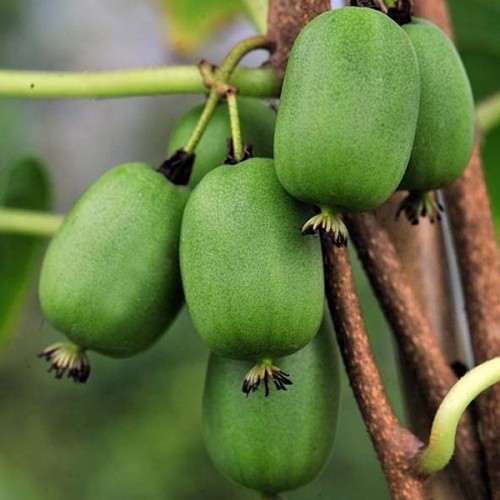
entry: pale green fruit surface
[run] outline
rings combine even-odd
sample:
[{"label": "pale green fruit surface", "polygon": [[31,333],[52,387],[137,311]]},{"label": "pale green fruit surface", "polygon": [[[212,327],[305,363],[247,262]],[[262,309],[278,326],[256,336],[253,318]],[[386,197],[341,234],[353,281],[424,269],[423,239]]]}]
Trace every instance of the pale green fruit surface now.
[{"label": "pale green fruit surface", "polygon": [[231,480],[252,489],[270,494],[293,489],[308,483],[316,477],[328,461],[335,437],[339,404],[340,380],[337,351],[330,326],[325,319],[316,338],[299,352],[279,360],[279,366],[293,377],[294,383],[287,391],[274,391],[266,398],[262,389],[246,398],[235,381],[239,381],[250,367],[248,362],[225,359],[213,354],[210,358],[206,380],[203,407],[203,428],[205,442],[209,453],[217,468]]},{"label": "pale green fruit surface", "polygon": [[178,187],[146,164],[135,163],[122,165],[107,172],[86,191],[67,216],[48,248],[41,271],[39,294],[42,310],[48,321],[79,346],[111,356],[125,357],[143,350],[162,334],[180,309],[183,301],[178,254],[180,228],[182,213],[190,191],[188,187]]},{"label": "pale green fruit surface", "polygon": [[[195,161],[189,183],[191,187],[195,186],[207,173],[223,163],[227,155],[227,142],[231,135],[228,107],[226,102],[221,102],[217,107],[196,149]],[[256,157],[273,157],[273,142],[276,114],[266,103],[258,99],[238,97],[238,108],[242,137],[243,141],[252,145],[252,154]],[[170,157],[176,150],[185,147],[204,109],[204,103],[192,108],[181,117],[175,125],[170,136],[167,153]]]},{"label": "pale green fruit surface", "polygon": [[421,96],[416,135],[409,165],[399,189],[415,191],[424,191],[437,189],[446,186],[461,176],[471,156],[473,147],[475,118],[472,90],[462,62],[452,42],[436,25],[424,19],[416,19],[403,27],[413,43],[419,63],[421,83]]},{"label": "pale green fruit surface", "polygon": [[221,166],[210,172],[194,190],[186,206],[182,225],[180,250],[182,277],[186,299],[194,323],[202,339],[212,351],[226,357],[259,360],[264,357],[277,357],[295,352],[309,342],[317,332],[323,312],[324,296],[323,272],[320,242],[318,238],[302,237],[300,233],[301,223],[312,215],[312,209],[289,196],[277,180],[272,159],[253,158],[234,166]]},{"label": "pale green fruit surface", "polygon": [[359,211],[371,209],[383,203],[399,185],[408,163],[415,133],[419,101],[419,74],[415,52],[407,35],[396,23],[381,13],[367,8],[348,7],[323,13],[305,26],[293,46],[287,69],[277,118],[275,138],[275,152],[276,172],[285,189],[297,199],[338,210]]}]

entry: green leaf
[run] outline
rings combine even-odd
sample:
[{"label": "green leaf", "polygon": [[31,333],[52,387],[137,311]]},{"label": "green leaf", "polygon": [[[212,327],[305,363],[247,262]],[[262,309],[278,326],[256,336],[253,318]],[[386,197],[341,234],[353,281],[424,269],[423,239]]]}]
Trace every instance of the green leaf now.
[{"label": "green leaf", "polygon": [[[10,337],[17,318],[23,305],[32,282],[33,274],[43,239],[34,237],[0,234],[0,349],[6,345]],[[24,158],[0,169],[0,206],[47,211],[50,207],[51,203],[50,183],[45,169],[42,163],[34,158]]]},{"label": "green leaf", "polygon": [[267,26],[268,8],[269,0],[241,0],[241,3],[245,11],[247,18],[252,22],[256,29],[258,34],[262,35],[266,34],[267,30]]},{"label": "green leaf", "polygon": [[497,236],[500,236],[500,177],[498,173],[500,170],[500,126],[486,135],[482,145],[482,157],[486,180],[490,196],[490,201],[492,208],[497,234]]},{"label": "green leaf", "polygon": [[500,89],[500,2],[488,0],[452,0],[448,2],[455,32],[457,45],[471,80],[476,100],[482,99]]},{"label": "green leaf", "polygon": [[241,0],[159,0],[165,12],[165,19],[169,41],[176,52],[186,55],[192,52],[204,44],[207,40],[227,23],[242,12]]},{"label": "green leaf", "polygon": [[[452,0],[448,2],[454,25],[457,44],[472,85],[476,102],[481,100],[500,90],[500,2],[493,2],[489,0]],[[500,236],[500,178],[498,174],[500,167],[500,127],[486,135],[482,144],[482,153],[484,169],[497,232]]]}]

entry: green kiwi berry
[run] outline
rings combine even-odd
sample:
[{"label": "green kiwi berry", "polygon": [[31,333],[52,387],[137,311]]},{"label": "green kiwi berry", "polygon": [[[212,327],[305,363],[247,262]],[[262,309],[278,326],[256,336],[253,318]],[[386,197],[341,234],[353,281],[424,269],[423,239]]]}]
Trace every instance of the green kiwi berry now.
[{"label": "green kiwi berry", "polygon": [[119,166],[106,173],[91,186],[70,211],[49,246],[42,267],[39,289],[39,297],[43,313],[49,322],[68,337],[72,344],[57,344],[46,349],[41,355],[51,362],[58,378],[66,373],[77,381],[85,381],[89,373],[88,361],[84,353],[88,349],[113,357],[128,357],[146,349],[163,333],[175,317],[183,302],[178,254],[179,236],[183,210],[190,191],[188,187],[175,185],[159,172],[142,163],[132,163]]},{"label": "green kiwi berry", "polygon": [[332,234],[339,245],[346,244],[346,229],[337,217],[338,212],[370,210],[382,204],[397,188],[404,174],[410,155],[416,128],[420,84],[418,66],[414,49],[406,33],[386,15],[369,8],[346,7],[321,14],[304,27],[293,45],[286,72],[277,118],[275,138],[275,158],[277,175],[284,188],[296,199],[319,206],[322,212],[306,223],[304,233],[321,227]]},{"label": "green kiwi berry", "polygon": [[279,360],[280,367],[296,373],[296,382],[292,391],[266,398],[262,392],[246,399],[232,382],[235,378],[243,377],[249,366],[249,362],[226,359],[213,353],[210,357],[205,385],[203,405],[203,426],[204,438],[209,454],[217,468],[232,481],[270,496],[307,484],[319,474],[329,458],[335,437],[339,405],[340,379],[337,350],[329,323],[326,317],[315,339],[298,352]]},{"label": "green kiwi berry", "polygon": [[304,218],[312,215],[311,207],[298,202],[287,194],[276,177],[273,161],[269,159],[253,158],[233,166],[220,166],[208,174],[194,190],[187,204],[182,224],[180,250],[182,277],[186,300],[194,323],[202,339],[212,351],[223,357],[252,360],[256,365],[248,374],[244,386],[247,393],[253,390],[263,381],[273,380],[278,389],[286,389],[287,381],[272,363],[272,359],[290,354],[304,347],[316,334],[322,317],[324,302],[324,290],[321,248],[319,239],[303,239],[298,230]]},{"label": "green kiwi berry", "polygon": [[472,91],[467,75],[459,55],[450,39],[434,24],[427,20],[414,18],[412,22],[403,26],[416,51],[420,71],[421,91],[420,105],[415,138],[408,167],[398,189],[411,191],[409,196],[403,201],[399,211],[404,211],[409,220],[416,225],[421,216],[428,216],[431,221],[439,218],[440,206],[428,192],[447,186],[461,176],[467,165],[472,153],[474,138],[475,115]]}]

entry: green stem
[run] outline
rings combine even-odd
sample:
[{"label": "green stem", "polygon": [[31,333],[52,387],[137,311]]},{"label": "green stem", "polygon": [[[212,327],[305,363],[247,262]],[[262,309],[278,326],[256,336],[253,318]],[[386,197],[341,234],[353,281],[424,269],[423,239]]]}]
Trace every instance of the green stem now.
[{"label": "green stem", "polygon": [[467,407],[479,394],[500,381],[500,357],[496,357],[475,367],[460,379],[453,387],[442,402],[436,414],[432,427],[428,446],[419,457],[419,469],[426,474],[433,474],[444,468],[450,460],[453,454],[455,443],[455,438],[458,424]]},{"label": "green stem", "polygon": [[34,211],[9,208],[0,208],[0,233],[18,234],[32,236],[52,236],[56,231],[62,222],[63,216]]},{"label": "green stem", "polygon": [[243,40],[236,44],[227,55],[217,71],[216,77],[219,82],[231,84],[241,90],[235,82],[231,82],[230,78],[238,64],[245,55],[254,50],[269,48],[270,46],[270,41],[264,36],[257,36],[253,37],[250,37]]},{"label": "green stem", "polygon": [[184,149],[188,153],[192,154],[200,140],[210,120],[212,115],[216,108],[219,100],[218,96],[214,89],[211,89],[209,95],[202,113],[195,128]]},{"label": "green stem", "polygon": [[235,92],[229,92],[227,96],[227,101],[229,110],[231,133],[232,141],[233,145],[234,157],[237,162],[241,161],[243,157],[243,150],[242,137],[238,110],[237,97]]},{"label": "green stem", "polygon": [[[239,88],[234,85],[235,82],[231,78],[237,65],[246,54],[254,50],[267,47],[269,43],[265,36],[257,36],[245,39],[241,41],[233,47],[224,60],[220,67],[215,69],[211,76],[210,93],[201,116],[191,136],[186,145],[183,149],[188,153],[193,153],[205,130],[217,105],[219,98],[224,95],[227,95],[228,91],[234,88]],[[205,79],[208,75],[207,72],[203,72]]]},{"label": "green stem", "polygon": [[488,132],[490,131],[500,124],[500,92],[479,103],[476,109],[477,118],[481,127],[484,132]]},{"label": "green stem", "polygon": [[248,17],[252,22],[257,30],[258,33],[262,35],[267,32],[267,21],[269,4],[269,0],[242,0],[242,4],[245,10]]},{"label": "green stem", "polygon": [[[0,70],[0,97],[73,99],[88,98],[111,98],[171,94],[190,94],[207,93],[198,66],[171,66],[166,67],[104,72],[54,72],[32,71],[14,71]],[[241,68],[234,72],[229,83],[238,88],[242,95],[258,97],[270,97],[279,95],[280,81],[273,69]]]}]

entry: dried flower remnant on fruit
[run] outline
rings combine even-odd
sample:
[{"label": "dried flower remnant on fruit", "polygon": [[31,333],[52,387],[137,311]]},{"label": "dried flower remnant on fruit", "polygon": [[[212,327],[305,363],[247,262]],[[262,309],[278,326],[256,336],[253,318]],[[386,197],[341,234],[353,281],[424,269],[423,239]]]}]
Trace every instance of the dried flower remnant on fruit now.
[{"label": "dried flower remnant on fruit", "polygon": [[272,364],[271,360],[267,360],[252,367],[246,375],[243,383],[242,390],[247,396],[252,392],[257,391],[261,383],[264,382],[265,392],[265,397],[268,397],[270,393],[269,382],[273,382],[277,390],[281,390],[286,391],[288,386],[293,384],[289,377],[289,374],[284,372],[280,369]]},{"label": "dried flower remnant on fruit", "polygon": [[419,192],[415,191],[409,193],[402,201],[396,213],[396,219],[403,213],[412,225],[418,225],[420,218],[428,217],[429,221],[433,223],[441,220],[441,214],[444,210],[442,205],[436,199],[431,192]]},{"label": "dried flower remnant on fruit", "polygon": [[157,171],[163,174],[168,180],[177,185],[187,185],[189,181],[194,163],[195,159],[195,155],[193,153],[189,153],[182,149],[176,151],[158,167]]},{"label": "dried flower remnant on fruit", "polygon": [[68,378],[72,378],[75,383],[85,383],[90,375],[90,364],[84,350],[75,344],[65,343],[56,343],[45,349],[37,357],[43,358],[51,364],[48,372],[54,371],[56,379],[61,379],[66,373]]},{"label": "dried flower remnant on fruit", "polygon": [[347,228],[339,215],[335,214],[326,208],[322,208],[320,213],[314,216],[305,223],[301,229],[302,235],[312,235],[316,234],[321,230],[327,237],[331,238],[334,243],[337,247],[346,247],[348,243],[348,232]]},{"label": "dried flower remnant on fruit", "polygon": [[237,160],[235,155],[234,146],[232,138],[229,138],[227,142],[227,155],[223,163],[229,165],[235,165],[241,162],[253,157],[253,145],[246,143],[243,144],[243,155],[241,159]]}]

